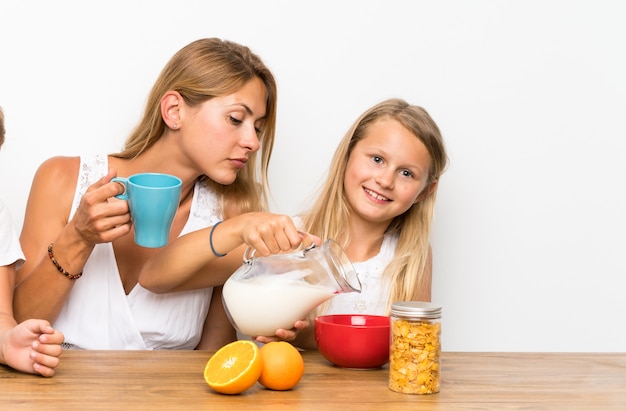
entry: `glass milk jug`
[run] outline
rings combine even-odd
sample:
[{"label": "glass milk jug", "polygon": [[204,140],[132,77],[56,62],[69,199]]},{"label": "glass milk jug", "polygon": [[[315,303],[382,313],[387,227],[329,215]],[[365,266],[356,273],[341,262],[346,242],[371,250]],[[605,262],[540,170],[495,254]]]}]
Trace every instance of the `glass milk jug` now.
[{"label": "glass milk jug", "polygon": [[223,302],[230,321],[239,332],[249,336],[274,336],[277,329],[291,329],[296,321],[306,318],[308,313],[323,302],[340,293],[361,291],[361,285],[356,272],[341,247],[334,240],[328,240],[318,247],[312,246],[302,251],[254,258],[253,253],[249,258],[250,248],[244,253],[244,263],[225,283],[223,289]]}]

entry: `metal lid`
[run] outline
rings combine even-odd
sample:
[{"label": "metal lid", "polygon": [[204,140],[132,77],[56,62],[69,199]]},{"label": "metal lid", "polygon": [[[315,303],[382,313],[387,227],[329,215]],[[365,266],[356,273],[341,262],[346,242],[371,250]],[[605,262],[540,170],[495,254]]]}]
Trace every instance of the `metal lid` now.
[{"label": "metal lid", "polygon": [[402,301],[393,303],[391,307],[391,316],[408,317],[416,317],[428,319],[436,319],[441,318],[441,306],[432,303],[412,301]]}]

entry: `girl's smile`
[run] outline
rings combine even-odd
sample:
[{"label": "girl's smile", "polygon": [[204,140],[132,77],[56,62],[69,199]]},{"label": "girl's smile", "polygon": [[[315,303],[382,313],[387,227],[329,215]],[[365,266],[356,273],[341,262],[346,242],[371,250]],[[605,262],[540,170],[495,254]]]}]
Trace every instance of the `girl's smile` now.
[{"label": "girl's smile", "polygon": [[427,186],[431,161],[429,153],[422,141],[399,122],[391,119],[382,119],[368,126],[365,136],[357,142],[348,159],[344,183],[347,199],[356,216],[369,223],[389,224],[395,217],[407,211],[417,200],[419,195]]}]

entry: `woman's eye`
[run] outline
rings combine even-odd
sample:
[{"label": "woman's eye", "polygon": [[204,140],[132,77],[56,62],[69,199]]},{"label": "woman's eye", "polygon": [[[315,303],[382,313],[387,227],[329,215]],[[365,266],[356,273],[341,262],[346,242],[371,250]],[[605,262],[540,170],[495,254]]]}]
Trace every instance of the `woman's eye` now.
[{"label": "woman's eye", "polygon": [[229,117],[230,122],[235,125],[238,125],[242,123],[242,120],[240,120],[231,115]]}]

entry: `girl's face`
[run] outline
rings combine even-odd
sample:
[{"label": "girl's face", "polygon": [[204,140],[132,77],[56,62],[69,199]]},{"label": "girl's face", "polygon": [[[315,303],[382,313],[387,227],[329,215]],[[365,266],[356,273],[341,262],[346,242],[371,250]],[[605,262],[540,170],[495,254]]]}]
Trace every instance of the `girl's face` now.
[{"label": "girl's face", "polygon": [[344,181],[344,189],[350,206],[356,217],[369,223],[379,223],[386,226],[397,216],[402,214],[418,201],[420,194],[425,190],[425,195],[430,188],[428,182],[429,172],[431,165],[431,158],[424,144],[411,132],[395,119],[381,119],[369,126],[364,137],[355,145],[348,159]]},{"label": "girl's face", "polygon": [[262,126],[266,111],[266,89],[261,79],[255,78],[243,86],[240,90],[228,95],[215,97],[194,108],[187,107],[187,113],[181,126],[181,143],[186,156],[191,162],[190,166],[202,174],[206,175],[217,183],[227,185],[234,182],[239,171],[246,166],[249,154],[258,151],[260,147],[258,131]]}]

